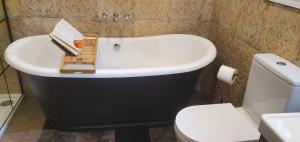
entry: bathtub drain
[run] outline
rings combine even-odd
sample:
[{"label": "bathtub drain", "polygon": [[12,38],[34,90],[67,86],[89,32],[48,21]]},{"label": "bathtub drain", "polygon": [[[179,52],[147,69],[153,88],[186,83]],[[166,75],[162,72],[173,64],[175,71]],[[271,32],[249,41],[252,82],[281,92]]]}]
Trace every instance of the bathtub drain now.
[{"label": "bathtub drain", "polygon": [[5,107],[6,106],[12,105],[13,101],[7,100],[6,100],[2,102],[1,103],[0,105]]},{"label": "bathtub drain", "polygon": [[116,43],[116,45],[115,43],[113,47],[115,51],[119,51],[121,49],[121,45]]}]

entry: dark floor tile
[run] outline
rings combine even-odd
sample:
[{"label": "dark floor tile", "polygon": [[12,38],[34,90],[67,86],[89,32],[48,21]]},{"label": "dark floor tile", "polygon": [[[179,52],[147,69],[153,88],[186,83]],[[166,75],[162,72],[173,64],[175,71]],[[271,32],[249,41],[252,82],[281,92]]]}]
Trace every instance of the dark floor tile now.
[{"label": "dark floor tile", "polygon": [[22,131],[11,133],[6,134],[1,138],[0,142],[37,142],[39,138],[41,132],[40,130],[37,130],[33,131]]},{"label": "dark floor tile", "polygon": [[105,131],[85,132],[63,132],[55,130],[39,130],[35,131],[26,131],[14,133],[11,133],[7,135],[0,140],[0,142],[115,142],[115,140],[114,131]]},{"label": "dark floor tile", "polygon": [[152,128],[150,129],[151,141],[154,142],[176,142],[176,136],[174,131],[174,127],[172,126],[167,126],[169,127],[164,127]]},{"label": "dark floor tile", "polygon": [[115,129],[116,141],[117,142],[151,142],[150,134],[149,133],[149,128],[143,127],[130,127],[126,128],[119,128]]},{"label": "dark floor tile", "polygon": [[115,138],[114,131],[102,131],[84,132],[63,132],[55,130],[43,130],[39,138],[38,142],[115,142]]}]

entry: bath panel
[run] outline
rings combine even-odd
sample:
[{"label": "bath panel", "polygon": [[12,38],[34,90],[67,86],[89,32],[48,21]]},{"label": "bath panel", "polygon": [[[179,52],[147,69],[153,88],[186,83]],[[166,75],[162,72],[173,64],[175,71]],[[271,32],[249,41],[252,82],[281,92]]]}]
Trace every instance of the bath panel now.
[{"label": "bath panel", "polygon": [[191,72],[176,74],[156,76],[122,78],[61,78],[36,76],[24,73],[23,74],[25,80],[29,82],[30,87],[38,97],[41,105],[46,114],[47,118],[56,125],[57,129],[79,129],[94,128],[115,127],[133,125],[154,125],[169,124],[173,122],[178,111],[184,107],[187,103],[194,90],[195,85],[201,70],[197,70]]}]

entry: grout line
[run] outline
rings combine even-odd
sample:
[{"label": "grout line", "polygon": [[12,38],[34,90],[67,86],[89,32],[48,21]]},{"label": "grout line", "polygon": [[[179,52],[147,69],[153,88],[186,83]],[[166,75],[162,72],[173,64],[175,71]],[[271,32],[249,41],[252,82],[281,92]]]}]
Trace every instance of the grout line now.
[{"label": "grout line", "polygon": [[0,72],[0,76],[2,76],[9,67],[8,65]]},{"label": "grout line", "polygon": [[5,17],[1,17],[2,19],[1,18],[0,23],[4,22],[5,20],[6,22],[6,18]]}]

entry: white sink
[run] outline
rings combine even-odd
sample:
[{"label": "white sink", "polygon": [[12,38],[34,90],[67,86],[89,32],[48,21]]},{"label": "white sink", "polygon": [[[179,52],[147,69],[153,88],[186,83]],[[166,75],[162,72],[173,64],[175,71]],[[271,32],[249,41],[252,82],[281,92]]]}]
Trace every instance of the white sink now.
[{"label": "white sink", "polygon": [[260,123],[259,130],[263,137],[269,142],[300,142],[300,113],[278,113],[274,114],[266,114],[262,115],[262,118]]}]

